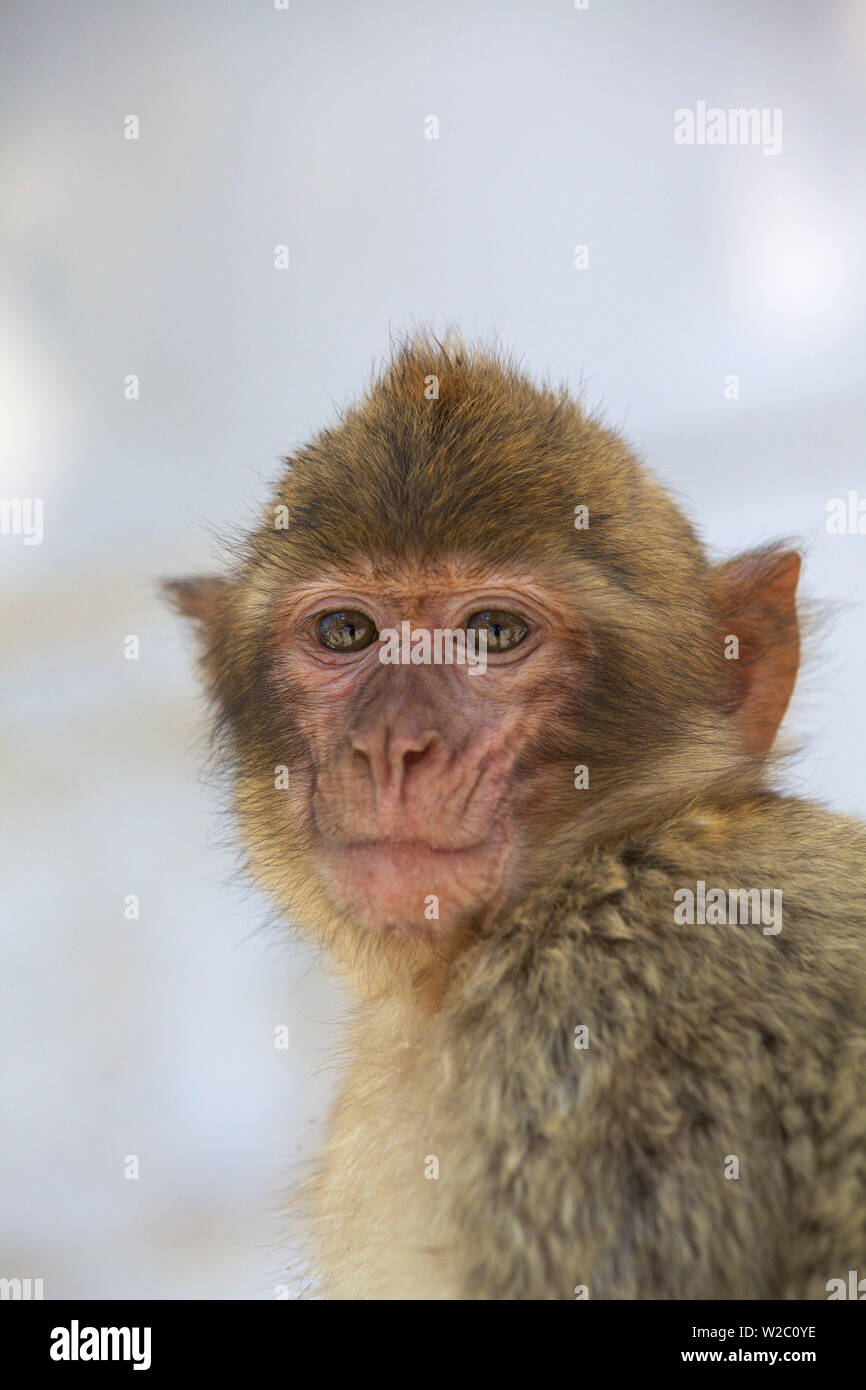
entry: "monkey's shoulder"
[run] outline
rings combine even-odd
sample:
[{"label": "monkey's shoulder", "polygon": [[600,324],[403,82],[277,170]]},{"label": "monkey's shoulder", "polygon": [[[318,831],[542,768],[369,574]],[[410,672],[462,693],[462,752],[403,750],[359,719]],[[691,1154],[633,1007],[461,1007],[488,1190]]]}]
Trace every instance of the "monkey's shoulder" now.
[{"label": "monkey's shoulder", "polygon": [[556,879],[528,897],[462,960],[455,995],[458,1008],[542,1020],[542,1028],[581,1009],[606,1030],[633,1031],[641,1022],[657,1030],[660,1018],[691,1020],[695,1030],[725,1009],[730,1019],[748,1014],[805,1029],[816,1008],[835,1011],[839,1026],[866,1021],[866,826],[809,803],[767,794],[731,810],[722,808],[685,816],[612,849],[593,851],[564,866]]}]

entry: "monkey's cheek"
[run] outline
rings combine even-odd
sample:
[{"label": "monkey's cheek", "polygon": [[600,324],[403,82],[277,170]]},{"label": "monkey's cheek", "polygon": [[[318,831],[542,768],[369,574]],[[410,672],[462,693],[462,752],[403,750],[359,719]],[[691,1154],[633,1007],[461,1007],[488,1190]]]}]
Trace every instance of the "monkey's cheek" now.
[{"label": "monkey's cheek", "polygon": [[443,851],[413,844],[389,846],[380,844],[347,846],[324,853],[320,867],[329,898],[363,928],[378,932],[397,930],[406,935],[424,938],[446,935],[475,918],[483,916],[491,904],[502,896],[506,857],[502,845],[485,844],[463,850]]}]

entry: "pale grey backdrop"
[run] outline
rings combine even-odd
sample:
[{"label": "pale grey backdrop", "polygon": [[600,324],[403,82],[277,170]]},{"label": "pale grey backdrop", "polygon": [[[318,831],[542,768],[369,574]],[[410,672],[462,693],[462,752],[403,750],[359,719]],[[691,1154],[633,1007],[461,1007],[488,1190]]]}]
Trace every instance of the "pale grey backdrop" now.
[{"label": "pale grey backdrop", "polygon": [[[327,1057],[341,1003],[310,955],[262,927],[265,907],[236,881],[213,796],[199,782],[202,723],[186,639],[153,597],[156,576],[208,566],[214,546],[205,524],[243,523],[283,454],[360,389],[393,330],[425,322],[498,337],[538,373],[580,382],[685,501],[713,545],[725,550],[792,533],[808,543],[807,590],[838,609],[791,719],[807,742],[792,782],[853,812],[866,809],[863,590],[866,536],[826,534],[826,501],[866,487],[864,424],[866,12],[862,3],[602,3],[579,12],[569,0],[292,0],[288,13],[259,3],[7,3],[0,10],[2,495],[44,498],[44,543],[0,535],[4,628],[2,960],[0,964],[0,1276],[43,1277],[46,1295],[271,1296],[280,1273],[278,1198],[292,1162],[308,1153],[333,1080]],[[697,104],[782,108],[783,150],[675,145],[673,112]],[[273,1028],[291,1027],[291,1051],[274,1051]],[[124,921],[123,898],[140,895],[140,921]],[[125,635],[140,636],[140,661],[123,660]],[[290,270],[273,269],[273,247],[288,244]],[[140,377],[140,400],[124,400],[124,377]],[[127,1154],[140,1157],[140,1180],[123,1179]],[[140,140],[124,139],[126,116],[140,118]],[[575,245],[589,247],[589,269],[573,268]],[[739,377],[740,400],[724,399],[727,375]],[[440,119],[439,140],[424,138],[428,115]]]}]

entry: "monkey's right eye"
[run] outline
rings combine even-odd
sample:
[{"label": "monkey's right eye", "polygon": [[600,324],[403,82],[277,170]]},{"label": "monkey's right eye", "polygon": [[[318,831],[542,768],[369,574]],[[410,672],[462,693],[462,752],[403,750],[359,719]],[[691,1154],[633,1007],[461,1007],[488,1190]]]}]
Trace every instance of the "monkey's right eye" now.
[{"label": "monkey's right eye", "polygon": [[379,636],[372,620],[360,611],[352,610],[340,610],[323,615],[316,624],[316,633],[320,645],[331,651],[348,653],[360,651],[368,647]]}]

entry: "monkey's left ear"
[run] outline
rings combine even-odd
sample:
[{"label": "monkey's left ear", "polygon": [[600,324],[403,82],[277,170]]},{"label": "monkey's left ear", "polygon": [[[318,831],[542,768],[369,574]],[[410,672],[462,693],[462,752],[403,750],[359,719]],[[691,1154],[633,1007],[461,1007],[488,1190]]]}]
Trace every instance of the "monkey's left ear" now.
[{"label": "monkey's left ear", "polygon": [[746,750],[760,756],[770,750],[792,694],[799,665],[800,641],[795,595],[802,559],[796,551],[781,551],[771,548],[739,556],[715,569],[711,587],[724,655],[730,664],[731,686],[728,705]]}]

